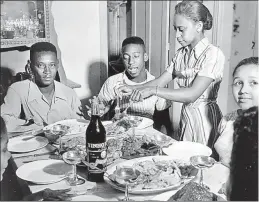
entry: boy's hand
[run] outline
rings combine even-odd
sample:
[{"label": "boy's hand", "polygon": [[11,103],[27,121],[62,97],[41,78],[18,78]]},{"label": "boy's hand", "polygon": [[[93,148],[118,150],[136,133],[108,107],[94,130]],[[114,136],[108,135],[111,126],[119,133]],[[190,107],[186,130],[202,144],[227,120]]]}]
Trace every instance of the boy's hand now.
[{"label": "boy's hand", "polygon": [[[111,106],[114,104],[114,100],[110,100],[108,104],[109,105],[105,105],[103,102],[99,102],[100,115],[101,117],[109,111]],[[88,115],[88,117],[91,117],[91,107],[87,105],[81,105],[79,108],[79,109],[81,113],[79,115],[84,117],[86,120]],[[90,99],[89,98],[89,102],[92,103],[92,99]],[[95,99],[95,95],[94,97],[93,99]]]}]

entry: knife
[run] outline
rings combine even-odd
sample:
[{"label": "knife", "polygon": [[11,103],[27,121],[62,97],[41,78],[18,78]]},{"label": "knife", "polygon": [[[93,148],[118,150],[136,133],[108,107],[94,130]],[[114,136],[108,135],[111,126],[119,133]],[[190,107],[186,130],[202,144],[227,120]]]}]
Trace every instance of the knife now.
[{"label": "knife", "polygon": [[31,134],[30,133],[29,137],[24,137],[22,140],[24,141],[29,140],[40,134],[44,132],[44,130],[42,129],[38,129],[40,130],[32,131]]},{"label": "knife", "polygon": [[27,157],[37,157],[49,154],[55,153],[57,150],[57,149],[52,150],[54,151],[48,151],[43,153],[37,154],[24,155],[16,157],[13,158],[15,159]]}]

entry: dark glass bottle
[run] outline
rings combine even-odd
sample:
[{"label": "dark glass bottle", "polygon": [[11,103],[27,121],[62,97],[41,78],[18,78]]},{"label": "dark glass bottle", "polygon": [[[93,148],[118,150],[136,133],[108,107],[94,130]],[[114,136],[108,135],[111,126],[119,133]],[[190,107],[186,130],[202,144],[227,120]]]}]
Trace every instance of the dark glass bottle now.
[{"label": "dark glass bottle", "polygon": [[103,181],[104,170],[106,169],[107,154],[106,141],[106,132],[100,118],[100,113],[99,106],[97,100],[93,99],[91,107],[92,109],[91,119],[86,131],[86,153],[87,151],[86,161],[93,165],[98,167],[100,169],[95,169],[88,166],[87,169],[87,179],[88,181],[99,182]]}]

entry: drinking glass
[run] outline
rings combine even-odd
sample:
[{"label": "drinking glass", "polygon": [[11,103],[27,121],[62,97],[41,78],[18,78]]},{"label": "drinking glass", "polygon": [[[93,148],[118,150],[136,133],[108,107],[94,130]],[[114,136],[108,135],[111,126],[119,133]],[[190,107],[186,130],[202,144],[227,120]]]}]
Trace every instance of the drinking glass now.
[{"label": "drinking glass", "polygon": [[50,130],[50,132],[54,134],[54,135],[58,135],[59,137],[59,154],[61,154],[62,150],[62,141],[61,137],[65,135],[67,131],[67,128],[64,126],[60,124],[56,124],[58,125],[54,125]]},{"label": "drinking glass", "polygon": [[68,184],[69,182],[70,186],[74,186],[79,185],[85,183],[85,180],[77,177],[77,172],[76,165],[80,163],[81,161],[81,153],[79,151],[75,150],[71,150],[66,152],[62,155],[64,161],[68,164],[74,165],[73,166],[73,174],[72,179],[68,179]]},{"label": "drinking glass", "polygon": [[128,192],[129,187],[130,183],[132,183],[136,180],[140,173],[139,171],[129,166],[118,166],[117,165],[116,170],[114,174],[115,174],[115,178],[118,183],[124,184],[125,182],[125,197],[121,200],[124,201],[130,201],[128,200],[134,201],[131,199],[129,199]]},{"label": "drinking glass", "polygon": [[212,157],[200,155],[196,155],[198,156],[192,156],[190,159],[191,164],[195,167],[200,170],[200,185],[204,187],[206,186],[203,183],[203,169],[205,168],[209,168],[213,166],[216,162]]},{"label": "drinking glass", "polygon": [[167,142],[168,144],[168,140],[169,141],[167,137],[163,135],[154,135],[153,138],[156,144],[159,148],[159,155],[162,155],[163,153],[162,149]]}]

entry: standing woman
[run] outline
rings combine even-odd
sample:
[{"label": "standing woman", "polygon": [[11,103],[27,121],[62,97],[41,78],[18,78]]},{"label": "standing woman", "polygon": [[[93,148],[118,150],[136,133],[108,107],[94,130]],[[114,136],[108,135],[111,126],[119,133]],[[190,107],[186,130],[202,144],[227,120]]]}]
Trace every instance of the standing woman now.
[{"label": "standing woman", "polygon": [[[220,49],[210,43],[204,35],[204,31],[212,29],[212,23],[213,19],[208,9],[201,3],[197,1],[183,1],[175,6],[174,26],[176,33],[176,37],[178,41],[182,46],[176,53],[170,65],[161,76],[154,80],[139,86],[122,86],[117,90],[122,94],[131,94],[131,99],[136,100],[141,100],[152,95],[156,95],[163,98],[177,102],[183,103],[181,114],[179,133],[178,135],[181,140],[197,142],[205,144],[211,147],[216,135],[217,127],[222,117],[222,114],[216,101],[221,81],[222,81],[225,57]],[[180,87],[179,89],[169,89],[164,87],[174,78]]]}]

